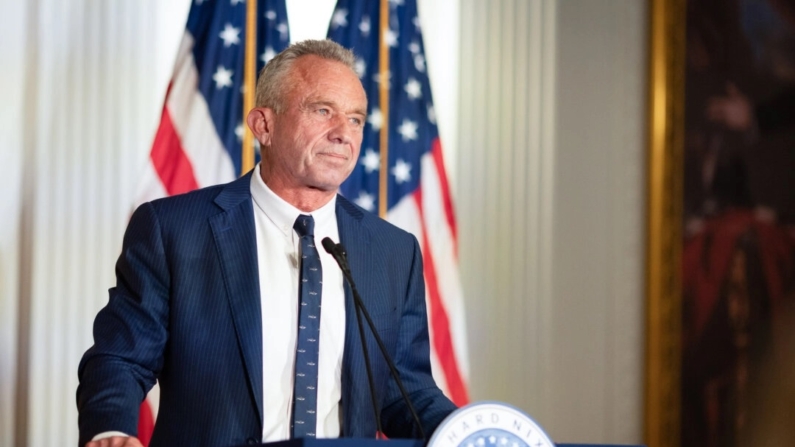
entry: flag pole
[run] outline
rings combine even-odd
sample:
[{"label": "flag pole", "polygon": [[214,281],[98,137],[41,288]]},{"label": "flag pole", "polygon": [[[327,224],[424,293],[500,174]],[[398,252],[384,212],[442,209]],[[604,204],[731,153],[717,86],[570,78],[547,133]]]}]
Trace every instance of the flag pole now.
[{"label": "flag pole", "polygon": [[388,152],[389,110],[389,46],[385,39],[385,35],[389,28],[389,7],[388,0],[380,0],[379,35],[379,100],[382,117],[382,124],[380,130],[380,160],[379,183],[379,216],[385,219],[387,214],[388,198],[387,192],[388,178],[388,165],[389,161]]},{"label": "flag pole", "polygon": [[254,154],[253,135],[251,131],[245,123],[246,117],[249,111],[254,107],[256,75],[256,47],[257,25],[256,21],[257,11],[257,0],[247,0],[245,45],[244,66],[243,118],[242,124],[244,131],[241,152],[241,176],[254,168]]}]

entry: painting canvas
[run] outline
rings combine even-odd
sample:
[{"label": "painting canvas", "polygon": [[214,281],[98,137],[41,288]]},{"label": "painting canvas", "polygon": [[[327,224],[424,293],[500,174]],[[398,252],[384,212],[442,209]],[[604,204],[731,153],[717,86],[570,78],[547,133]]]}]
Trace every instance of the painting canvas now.
[{"label": "painting canvas", "polygon": [[681,447],[729,447],[759,444],[760,436],[771,436],[780,418],[784,428],[795,425],[795,400],[788,401],[795,378],[784,379],[781,373],[793,359],[792,334],[795,330],[790,310],[795,299],[795,0],[687,0],[685,13],[684,96],[684,118],[682,164],[681,329]]}]

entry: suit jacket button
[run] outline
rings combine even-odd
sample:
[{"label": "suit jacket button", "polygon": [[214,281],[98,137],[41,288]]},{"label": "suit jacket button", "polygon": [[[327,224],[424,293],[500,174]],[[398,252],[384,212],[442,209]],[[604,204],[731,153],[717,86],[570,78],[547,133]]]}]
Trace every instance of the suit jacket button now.
[{"label": "suit jacket button", "polygon": [[247,439],[246,442],[248,445],[257,445],[261,443],[259,440],[253,437],[251,437]]}]

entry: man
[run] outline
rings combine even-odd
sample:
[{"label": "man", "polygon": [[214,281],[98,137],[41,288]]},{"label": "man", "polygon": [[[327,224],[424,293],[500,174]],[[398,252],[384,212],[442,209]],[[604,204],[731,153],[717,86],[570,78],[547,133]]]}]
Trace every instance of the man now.
[{"label": "man", "polygon": [[[95,344],[81,359],[77,394],[81,446],[141,445],[134,437],[139,404],[157,378],[161,385],[160,409],[151,445],[227,446],[300,437],[374,437],[376,430],[352,297],[333,258],[317,246],[325,236],[345,245],[351,270],[381,337],[392,355],[427,434],[455,409],[431,378],[421,254],[415,238],[336,195],[337,188],[352,171],[359,155],[367,102],[349,51],[330,41],[306,41],[289,47],[262,69],[257,86],[257,106],[248,113],[247,123],[263,148],[263,162],[251,172],[234,182],[144,204],[131,217],[117,265],[117,286],[111,289],[109,303],[98,315],[94,327]],[[383,429],[388,437],[418,437],[418,430],[371,337],[367,335]]]}]

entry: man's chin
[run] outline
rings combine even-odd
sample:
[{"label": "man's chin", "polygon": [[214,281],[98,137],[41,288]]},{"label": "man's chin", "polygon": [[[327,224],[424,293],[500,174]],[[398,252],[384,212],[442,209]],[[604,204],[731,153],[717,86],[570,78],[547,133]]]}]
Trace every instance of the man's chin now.
[{"label": "man's chin", "polygon": [[334,193],[338,191],[342,181],[330,181],[326,178],[325,181],[318,181],[311,184],[310,188],[319,192]]},{"label": "man's chin", "polygon": [[337,192],[340,186],[349,176],[352,170],[345,172],[336,172],[333,174],[326,174],[313,179],[312,184],[314,189],[325,191],[330,191]]}]

